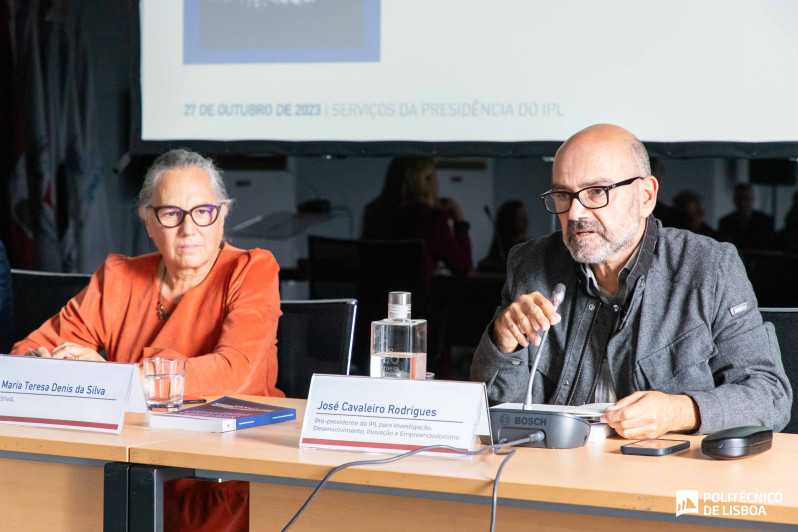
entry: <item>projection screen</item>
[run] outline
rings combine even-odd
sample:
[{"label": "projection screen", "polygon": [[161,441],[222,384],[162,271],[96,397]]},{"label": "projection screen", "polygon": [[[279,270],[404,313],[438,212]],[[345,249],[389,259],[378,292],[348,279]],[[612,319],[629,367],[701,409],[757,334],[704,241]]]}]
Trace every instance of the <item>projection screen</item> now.
[{"label": "projection screen", "polygon": [[641,139],[677,149],[685,143],[753,154],[785,152],[794,154],[798,133],[798,2],[771,0],[672,0],[667,2],[562,0],[141,0],[140,5],[140,140],[142,145],[179,140],[237,142],[278,151],[311,152],[357,151],[362,146],[410,146],[432,152],[459,145],[483,152],[511,153],[561,140],[591,123],[612,122],[634,131]]}]

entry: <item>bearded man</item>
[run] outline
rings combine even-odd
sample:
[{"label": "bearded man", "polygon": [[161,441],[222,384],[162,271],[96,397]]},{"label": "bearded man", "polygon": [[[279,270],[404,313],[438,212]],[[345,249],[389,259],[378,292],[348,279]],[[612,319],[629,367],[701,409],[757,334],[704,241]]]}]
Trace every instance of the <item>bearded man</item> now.
[{"label": "bearded man", "polygon": [[[654,438],[671,431],[707,433],[736,426],[760,425],[779,430],[788,423],[793,393],[784,371],[773,325],[763,321],[750,283],[735,247],[684,230],[665,228],[651,214],[657,201],[658,181],[651,174],[648,153],[636,136],[617,126],[602,123],[577,132],[558,149],[554,162],[551,190],[541,195],[546,210],[559,216],[562,231],[515,246],[510,252],[502,302],[477,347],[471,369],[471,379],[486,382],[491,403],[523,401],[536,351],[543,331],[550,331],[535,371],[532,395],[533,403],[576,405],[594,402],[613,403],[600,418],[627,439]],[[548,298],[557,283],[566,285],[566,295],[557,313]]]}]

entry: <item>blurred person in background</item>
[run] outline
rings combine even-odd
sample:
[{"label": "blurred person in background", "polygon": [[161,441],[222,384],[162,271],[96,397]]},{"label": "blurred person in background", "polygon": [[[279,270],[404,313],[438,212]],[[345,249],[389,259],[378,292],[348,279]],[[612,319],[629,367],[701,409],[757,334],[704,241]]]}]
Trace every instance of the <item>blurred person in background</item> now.
[{"label": "blurred person in background", "polygon": [[521,200],[511,200],[503,203],[499,209],[496,217],[494,235],[488,255],[478,263],[478,269],[482,271],[495,271],[506,272],[506,262],[509,251],[512,247],[528,240],[528,214]]},{"label": "blurred person in background", "polygon": [[440,262],[455,276],[466,276],[472,270],[471,243],[469,233],[470,226],[457,202],[449,198],[439,198],[437,176],[433,159],[428,157],[396,157],[389,165],[381,195],[366,206],[363,217],[362,239],[421,239],[424,243],[424,269],[423,276],[426,288],[430,290],[431,280]]},{"label": "blurred person in background", "polygon": [[673,200],[674,207],[685,214],[688,224],[685,228],[697,234],[711,237],[717,239],[718,233],[704,221],[705,212],[701,195],[697,192],[692,190],[683,190],[676,195]]},{"label": "blurred person in background", "polygon": [[774,222],[772,217],[763,212],[754,209],[755,198],[753,186],[747,183],[734,186],[733,200],[735,205],[735,211],[722,218],[719,223],[719,234],[720,240],[730,242],[740,249],[765,249],[772,248],[774,243]]}]

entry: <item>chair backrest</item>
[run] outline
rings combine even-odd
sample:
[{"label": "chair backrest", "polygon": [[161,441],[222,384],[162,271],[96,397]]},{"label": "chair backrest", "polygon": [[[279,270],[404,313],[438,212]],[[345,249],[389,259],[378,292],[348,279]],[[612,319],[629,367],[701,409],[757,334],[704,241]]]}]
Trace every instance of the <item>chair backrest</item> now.
[{"label": "chair backrest", "polygon": [[[375,290],[384,286],[389,290],[401,290],[414,292],[414,296],[421,297],[424,289],[423,276],[423,241],[419,239],[407,240],[354,240],[324,237],[310,235],[308,239],[310,293],[313,298],[368,296]],[[381,297],[387,306],[387,290]],[[358,297],[361,307],[363,302]]]},{"label": "chair backrest", "polygon": [[793,400],[790,423],[781,431],[798,434],[798,403],[795,398],[796,390],[798,390],[798,308],[759,308],[764,320],[774,324],[781,352],[784,369],[793,389]]},{"label": "chair backrest", "polygon": [[309,296],[314,299],[337,298],[353,298],[358,300],[358,318],[354,345],[353,370],[360,374],[368,374],[369,336],[371,322],[387,317],[388,292],[393,291],[407,291],[413,294],[414,316],[425,316],[426,296],[424,284],[424,249],[422,240],[351,240],[314,236],[308,236]]},{"label": "chair backrest", "polygon": [[314,373],[341,374],[349,375],[357,301],[353,299],[336,299],[329,300],[281,301],[281,309],[283,313],[279,320],[277,333],[278,363],[277,387],[283,391],[287,397],[307,399],[311,378]]},{"label": "chair backrest", "polygon": [[14,321],[13,334],[15,342],[21,340],[58,312],[67,302],[89,284],[91,275],[85,274],[46,272],[12,269],[11,273],[13,294]]},{"label": "chair backrest", "polygon": [[13,320],[14,322],[13,309],[13,291],[11,278],[10,267],[2,241],[0,241],[0,353],[8,353],[13,345],[14,341]]},{"label": "chair backrest", "polygon": [[311,298],[357,298],[357,282],[361,266],[359,241],[315,236],[311,235],[308,239],[308,258],[309,292]]},{"label": "chair backrest", "polygon": [[487,325],[491,321],[496,310],[501,304],[501,293],[505,280],[504,275],[494,275],[472,276],[466,278],[450,276],[437,276],[433,279],[431,299],[437,315],[441,316],[443,328],[444,340],[450,345],[476,348]]},{"label": "chair backrest", "polygon": [[746,269],[747,274],[756,295],[759,305],[763,307],[774,308],[790,307],[798,302],[798,288],[792,280],[791,274],[798,269],[798,255],[786,255],[782,253],[773,251],[741,250],[740,254]]}]

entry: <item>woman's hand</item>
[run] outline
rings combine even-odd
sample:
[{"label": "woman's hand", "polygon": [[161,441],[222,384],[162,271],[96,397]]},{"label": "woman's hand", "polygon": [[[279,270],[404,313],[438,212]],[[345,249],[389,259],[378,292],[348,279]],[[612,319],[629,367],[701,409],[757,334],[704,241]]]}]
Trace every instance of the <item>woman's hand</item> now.
[{"label": "woman's hand", "polygon": [[457,202],[450,198],[439,198],[438,203],[440,208],[445,211],[447,215],[452,221],[457,222],[461,222],[465,221],[461,208]]},{"label": "woman's hand", "polygon": [[34,350],[34,349],[30,348],[25,356],[29,356],[45,358],[52,358],[50,353],[45,347],[41,346]]},{"label": "woman's hand", "polygon": [[52,358],[70,359],[94,361],[106,361],[97,352],[90,348],[86,347],[70,342],[67,342],[54,348],[51,354]]}]

